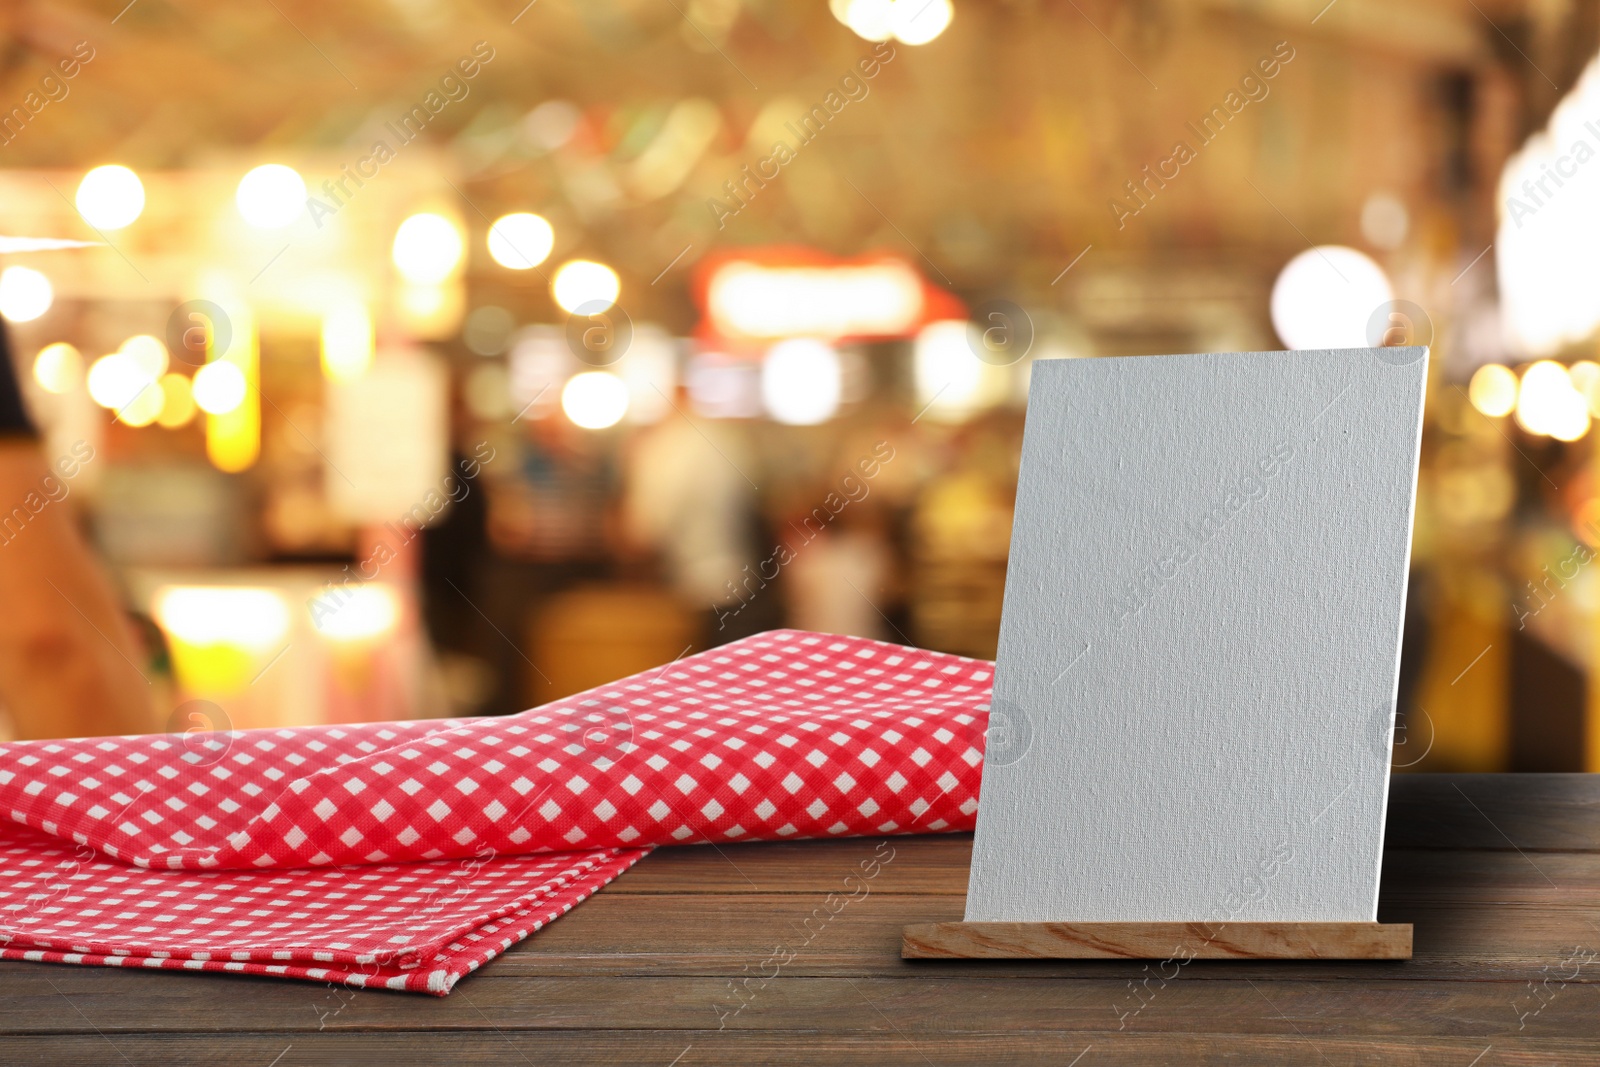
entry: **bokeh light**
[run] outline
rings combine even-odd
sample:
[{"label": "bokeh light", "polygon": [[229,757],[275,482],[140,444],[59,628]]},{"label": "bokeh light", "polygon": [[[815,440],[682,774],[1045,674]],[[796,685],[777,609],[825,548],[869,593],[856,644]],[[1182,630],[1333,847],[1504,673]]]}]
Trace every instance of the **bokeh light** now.
[{"label": "bokeh light", "polygon": [[1569,376],[1573,384],[1586,399],[1592,416],[1600,416],[1600,365],[1592,361],[1584,360],[1573,363],[1569,369]]},{"label": "bokeh light", "polygon": [[156,418],[157,423],[164,428],[175,429],[188,424],[196,414],[197,406],[193,398],[191,382],[186,376],[176,373],[170,373],[163,376],[159,382],[162,394],[163,404]]},{"label": "bokeh light", "polygon": [[99,406],[112,410],[119,410],[127,405],[148,385],[153,381],[136,362],[119,351],[100,357],[90,366],[87,376],[87,386],[90,397]]},{"label": "bokeh light", "polygon": [[831,0],[830,8],[838,19],[860,37],[870,41],[887,41],[893,34],[894,0]]},{"label": "bokeh light", "polygon": [[206,364],[196,372],[192,386],[193,400],[200,409],[212,415],[224,415],[239,407],[245,399],[248,386],[244,373],[232,362],[221,360]]},{"label": "bokeh light", "polygon": [[10,322],[19,323],[31,321],[38,318],[47,312],[53,303],[53,288],[48,278],[42,273],[26,266],[12,265],[0,272],[0,315]]},{"label": "bokeh light", "polygon": [[159,379],[167,370],[169,363],[169,355],[166,346],[156,337],[147,334],[134,336],[123,342],[118,351],[127,358],[151,381]]},{"label": "bokeh light", "polygon": [[464,244],[459,228],[443,216],[432,213],[420,213],[408,217],[397,230],[392,247],[392,260],[401,275],[410,282],[423,285],[436,284],[451,276],[462,259]]},{"label": "bokeh light", "polygon": [[574,424],[585,429],[600,430],[616,425],[626,415],[628,404],[628,391],[626,383],[617,375],[604,371],[590,371],[575,375],[564,386],[561,396],[561,405],[564,412]]},{"label": "bokeh light", "polygon": [[927,44],[942,34],[952,21],[954,12],[951,0],[893,0],[889,16],[890,29],[894,37],[903,43],[914,46]]},{"label": "bokeh light", "polygon": [[328,597],[312,612],[313,624],[322,635],[336,641],[358,641],[376,639],[392,630],[400,617],[399,602],[393,591],[384,586],[367,584],[341,591],[337,598]]},{"label": "bokeh light", "polygon": [[1575,388],[1565,367],[1553,361],[1541,360],[1531,365],[1523,372],[1515,410],[1517,423],[1527,432],[1571,442],[1580,438],[1589,430],[1590,418],[1587,399]]},{"label": "bokeh light", "polygon": [[573,260],[561,265],[552,281],[552,295],[558,305],[570,314],[582,307],[586,313],[604,311],[613,305],[620,293],[620,281],[615,271],[602,263],[586,260]]},{"label": "bokeh light", "polygon": [[1470,401],[1479,412],[1492,417],[1502,417],[1511,413],[1517,405],[1518,383],[1516,375],[1510,368],[1499,364],[1486,364],[1478,369],[1471,378],[1468,391]]},{"label": "bokeh light", "polygon": [[75,205],[82,218],[91,226],[99,230],[115,230],[124,228],[139,218],[145,206],[145,190],[137,174],[129,168],[119,165],[103,165],[90,170],[81,181],[76,193]]},{"label": "bokeh light", "polygon": [[250,225],[264,229],[278,229],[293,223],[305,209],[307,200],[307,188],[300,174],[291,167],[281,164],[266,164],[250,170],[239,182],[235,197],[236,205],[240,213]]},{"label": "bokeh light", "polygon": [[761,389],[763,404],[770,415],[778,422],[793,425],[812,425],[821,423],[832,417],[839,408],[842,390],[842,368],[838,353],[829,345],[813,339],[794,339],[774,345],[767,353],[762,366]]},{"label": "bokeh light", "polygon": [[147,380],[127,403],[116,409],[116,417],[125,424],[134,427],[143,427],[156,421],[165,406],[164,390],[159,381]]},{"label": "bokeh light", "polygon": [[58,342],[43,347],[36,356],[32,371],[35,382],[48,393],[60,395],[73,390],[83,379],[84,370],[82,356],[76,347],[63,342]]},{"label": "bokeh light", "polygon": [[554,244],[554,232],[548,221],[536,214],[522,212],[505,215],[491,225],[486,240],[489,253],[498,264],[514,270],[528,270],[544,262],[549,256]]},{"label": "bokeh light", "polygon": [[371,365],[374,354],[374,328],[371,316],[362,304],[353,302],[333,308],[323,318],[321,328],[321,364],[324,375],[332,382],[349,382],[361,378]]},{"label": "bokeh light", "polygon": [[1291,349],[1339,349],[1368,347],[1373,343],[1366,334],[1372,314],[1383,304],[1393,299],[1392,287],[1382,268],[1367,255],[1348,247],[1328,245],[1308,249],[1289,260],[1277,278],[1271,296],[1271,320],[1282,342]]},{"label": "bokeh light", "polygon": [[289,610],[282,595],[275,590],[260,588],[208,586],[164,587],[155,596],[155,617],[166,632],[189,645],[200,646],[222,644],[269,650],[284,638],[289,626]]}]

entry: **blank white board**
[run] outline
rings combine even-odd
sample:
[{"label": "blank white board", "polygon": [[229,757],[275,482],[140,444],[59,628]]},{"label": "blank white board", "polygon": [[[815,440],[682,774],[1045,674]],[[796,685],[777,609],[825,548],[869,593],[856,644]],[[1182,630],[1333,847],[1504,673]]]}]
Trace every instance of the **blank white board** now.
[{"label": "blank white board", "polygon": [[1375,921],[1427,357],[1424,347],[1039,361],[1032,376],[966,917],[968,921]]}]

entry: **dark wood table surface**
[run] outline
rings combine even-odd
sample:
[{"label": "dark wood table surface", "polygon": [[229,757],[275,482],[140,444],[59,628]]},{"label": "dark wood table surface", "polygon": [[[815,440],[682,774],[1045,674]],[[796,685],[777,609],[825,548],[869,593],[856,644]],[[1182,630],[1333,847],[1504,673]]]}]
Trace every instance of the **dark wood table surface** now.
[{"label": "dark wood table surface", "polygon": [[906,962],[898,956],[902,924],[961,918],[971,838],[954,836],[662,849],[568,915],[465,980],[445,999],[278,980],[21,963],[0,963],[0,1064],[232,1065],[287,1067],[305,1064],[634,1064],[685,1067],[713,1064],[944,1065],[1034,1063],[1069,1065],[1234,1064],[1600,1065],[1600,776],[1574,775],[1396,776],[1391,801],[1380,918],[1416,924],[1412,961],[1296,963],[1194,962],[1180,969],[1129,962]]}]

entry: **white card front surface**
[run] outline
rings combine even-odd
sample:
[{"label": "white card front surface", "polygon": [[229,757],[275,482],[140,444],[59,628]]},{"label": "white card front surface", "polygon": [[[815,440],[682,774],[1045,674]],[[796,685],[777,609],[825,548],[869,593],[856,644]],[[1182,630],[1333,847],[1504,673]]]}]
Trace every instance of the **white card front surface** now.
[{"label": "white card front surface", "polygon": [[967,921],[1374,921],[1427,360],[1423,347],[1058,360],[1034,363],[995,678],[995,691],[966,911]]}]

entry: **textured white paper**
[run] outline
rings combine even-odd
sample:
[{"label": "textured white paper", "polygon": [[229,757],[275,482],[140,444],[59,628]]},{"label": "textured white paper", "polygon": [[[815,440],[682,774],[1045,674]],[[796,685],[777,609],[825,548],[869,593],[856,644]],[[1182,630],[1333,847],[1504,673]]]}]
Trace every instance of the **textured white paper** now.
[{"label": "textured white paper", "polygon": [[1374,921],[1427,357],[1425,348],[1382,349],[1057,360],[1034,363],[966,919],[972,921]]}]

